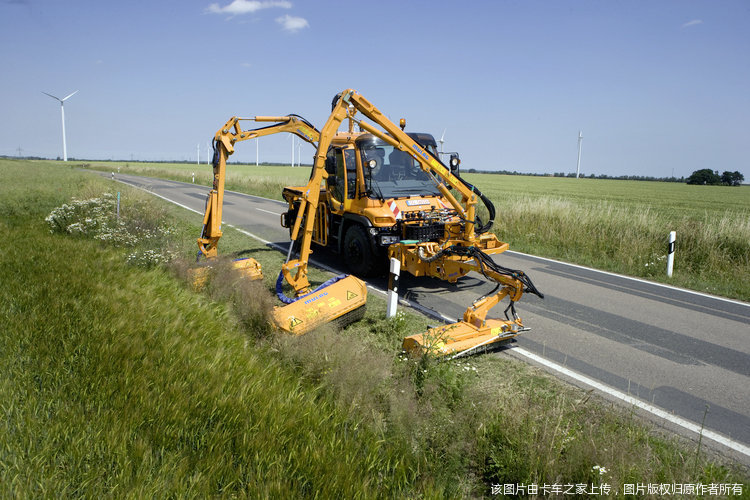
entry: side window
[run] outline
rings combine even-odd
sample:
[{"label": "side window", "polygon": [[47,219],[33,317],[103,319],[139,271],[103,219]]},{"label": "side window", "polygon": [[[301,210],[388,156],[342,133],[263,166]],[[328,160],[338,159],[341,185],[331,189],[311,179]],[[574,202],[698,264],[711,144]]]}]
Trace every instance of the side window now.
[{"label": "side window", "polygon": [[333,148],[327,153],[326,169],[329,174],[328,181],[328,189],[333,199],[339,202],[343,200],[344,191],[346,179],[345,179],[344,156],[342,150],[338,148]]},{"label": "side window", "polygon": [[356,195],[356,170],[355,149],[346,149],[344,152],[344,156],[346,167],[347,196],[348,199],[354,199]]}]

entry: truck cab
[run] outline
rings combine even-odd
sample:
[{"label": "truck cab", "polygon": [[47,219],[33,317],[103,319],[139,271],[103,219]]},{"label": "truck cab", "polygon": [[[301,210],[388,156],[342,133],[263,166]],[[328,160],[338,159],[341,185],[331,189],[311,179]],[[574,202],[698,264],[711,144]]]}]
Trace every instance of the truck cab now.
[{"label": "truck cab", "polygon": [[[444,240],[446,224],[457,222],[455,213],[444,200],[436,183],[441,181],[422,169],[412,155],[369,133],[338,132],[327,151],[325,166],[327,177],[321,185],[320,201],[313,234],[313,243],[341,253],[351,272],[362,277],[385,271],[388,246],[404,241],[416,242]],[[289,206],[289,211],[282,215],[282,226],[291,228],[296,217],[303,187],[286,187],[282,193]],[[408,133],[411,137],[433,156],[439,158],[436,141],[432,135],[425,133]]]}]

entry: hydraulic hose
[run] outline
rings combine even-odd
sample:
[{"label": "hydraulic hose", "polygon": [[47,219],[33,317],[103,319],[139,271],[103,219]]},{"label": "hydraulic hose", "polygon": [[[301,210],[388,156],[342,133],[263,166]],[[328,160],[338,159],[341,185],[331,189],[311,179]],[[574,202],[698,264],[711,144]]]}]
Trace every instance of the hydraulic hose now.
[{"label": "hydraulic hose", "polygon": [[463,183],[462,184],[475,193],[482,201],[487,208],[489,213],[489,219],[487,223],[481,225],[476,228],[476,233],[480,234],[488,232],[493,227],[496,213],[494,205],[480,190],[457,174],[452,174]]},{"label": "hydraulic hose", "polygon": [[432,262],[446,255],[457,255],[469,258],[475,258],[480,267],[480,271],[487,279],[493,279],[486,273],[485,269],[489,269],[495,273],[515,279],[521,282],[525,288],[525,292],[532,293],[544,299],[544,296],[534,285],[529,276],[522,271],[504,267],[495,262],[490,255],[483,252],[478,248],[474,247],[463,247],[456,245],[451,246],[440,250],[430,257],[425,254],[422,247],[419,247],[418,252],[419,258],[427,263]]},{"label": "hydraulic hose", "polygon": [[278,299],[286,304],[290,304],[315,293],[328,286],[348,276],[349,275],[344,274],[331,278],[323,283],[313,291],[299,297],[291,298],[286,296],[283,291],[283,271],[281,271],[278,276],[276,284],[276,290]]}]

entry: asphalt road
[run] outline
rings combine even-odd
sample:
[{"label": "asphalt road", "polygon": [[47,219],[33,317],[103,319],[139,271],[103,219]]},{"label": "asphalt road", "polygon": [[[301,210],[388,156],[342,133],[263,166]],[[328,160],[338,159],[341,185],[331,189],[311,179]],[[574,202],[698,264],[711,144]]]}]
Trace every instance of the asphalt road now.
[{"label": "asphalt road", "polygon": [[[545,295],[544,300],[527,293],[516,307],[525,324],[533,330],[520,335],[514,348],[503,352],[535,362],[573,382],[586,387],[589,378],[604,387],[597,387],[605,396],[656,409],[647,411],[651,418],[685,435],[698,437],[687,428],[699,429],[705,417],[704,442],[750,465],[750,304],[728,300],[513,252],[506,252],[495,259],[504,266],[525,271]],[[423,308],[449,318],[460,318],[468,305],[493,286],[476,275],[469,275],[453,285],[434,279],[402,276],[400,290],[402,297]],[[229,192],[225,196],[223,221],[286,248],[289,234],[278,222],[286,204],[272,200]],[[208,188],[184,183],[116,174],[117,180],[141,187],[171,201],[203,213]],[[316,252],[316,258],[341,271],[339,259]],[[386,288],[385,279],[371,281],[375,287]],[[200,225],[203,216],[196,215],[196,227]],[[634,403],[623,395],[635,398]]]}]

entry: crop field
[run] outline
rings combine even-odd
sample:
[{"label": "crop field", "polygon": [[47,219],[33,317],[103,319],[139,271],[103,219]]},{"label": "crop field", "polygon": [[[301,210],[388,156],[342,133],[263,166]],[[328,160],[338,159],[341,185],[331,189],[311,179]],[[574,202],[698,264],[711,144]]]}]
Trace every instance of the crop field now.
[{"label": "crop field", "polygon": [[[0,265],[0,431],[0,497],[235,497],[450,498],[491,496],[493,485],[538,483],[606,484],[617,492],[626,483],[701,483],[748,484],[746,473],[710,456],[704,446],[671,438],[626,411],[559,382],[536,369],[503,356],[483,356],[465,361],[441,364],[427,357],[413,361],[398,354],[402,336],[426,329],[427,319],[411,312],[384,320],[385,301],[371,295],[365,318],[341,331],[327,327],[297,338],[274,333],[268,325],[273,275],[262,282],[237,281],[229,266],[217,265],[204,292],[192,291],[185,274],[194,254],[195,215],[137,191],[58,163],[0,160],[0,228],[3,256]],[[251,253],[267,269],[278,269],[284,257],[227,227],[222,242],[226,255]],[[120,218],[114,217],[114,190],[123,191]],[[328,278],[322,271],[311,270],[311,282],[318,283]]]},{"label": "crop field", "polygon": [[[694,186],[679,183],[496,175],[490,174],[464,174],[465,178],[475,185],[493,201],[497,210],[494,232],[514,250],[656,281],[750,302],[750,187]],[[304,185],[309,177],[309,167],[230,165],[227,170],[227,189],[278,199],[284,185]],[[121,172],[168,178],[190,182],[194,172],[196,184],[211,185],[211,167],[207,165],[94,162],[89,167],[107,171],[119,168]],[[677,248],[673,278],[666,277],[666,257],[667,239],[670,231],[677,231]]]}]

